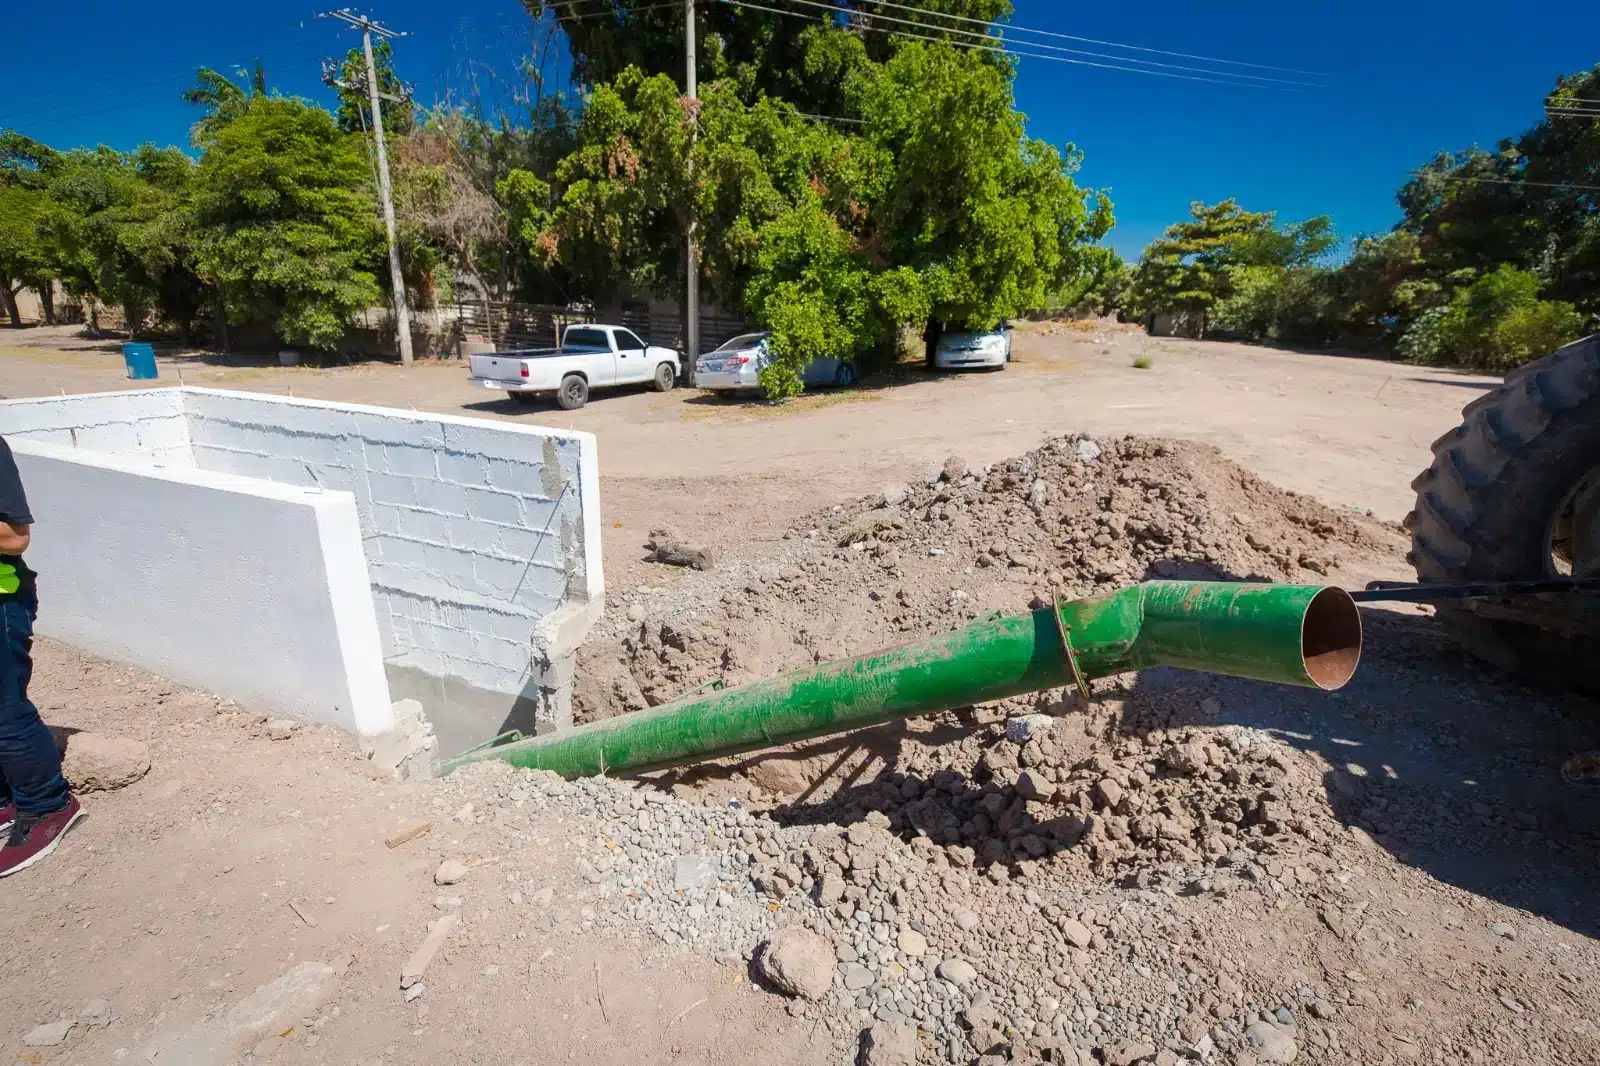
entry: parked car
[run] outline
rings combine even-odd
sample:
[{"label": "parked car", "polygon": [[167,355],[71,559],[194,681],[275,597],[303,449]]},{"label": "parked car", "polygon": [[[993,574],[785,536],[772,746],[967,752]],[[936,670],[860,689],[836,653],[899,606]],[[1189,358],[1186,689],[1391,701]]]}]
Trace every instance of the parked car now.
[{"label": "parked car", "polygon": [[[735,337],[696,360],[695,387],[712,390],[735,390],[760,388],[759,373],[771,360],[768,348],[770,333],[753,333]],[[856,368],[852,362],[831,357],[818,357],[807,364],[802,375],[805,385],[832,385],[847,387],[856,381]]]},{"label": "parked car", "polygon": [[559,348],[473,354],[470,358],[471,381],[478,386],[507,392],[513,400],[527,405],[541,395],[554,395],[559,406],[568,410],[584,407],[593,388],[649,382],[658,391],[672,390],[678,377],[679,353],[673,349],[645,344],[630,330],[622,326],[587,323],[567,326]]},{"label": "parked car", "polygon": [[963,331],[942,333],[937,341],[934,358],[934,366],[944,369],[961,369],[976,368],[1001,369],[1011,361],[1012,335],[1010,323],[1003,321],[995,329],[987,331]]}]

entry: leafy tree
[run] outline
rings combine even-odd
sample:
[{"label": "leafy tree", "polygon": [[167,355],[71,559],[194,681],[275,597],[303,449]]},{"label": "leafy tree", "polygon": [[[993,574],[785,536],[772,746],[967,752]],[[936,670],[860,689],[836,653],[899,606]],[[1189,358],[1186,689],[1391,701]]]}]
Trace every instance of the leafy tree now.
[{"label": "leafy tree", "polygon": [[196,253],[200,274],[217,287],[230,321],[276,321],[278,331],[287,341],[332,349],[355,313],[381,300],[376,271],[384,248],[369,183],[367,162],[358,139],[344,134],[328,112],[288,98],[254,97],[237,118],[219,130],[201,160],[195,182],[194,210]]},{"label": "leafy tree", "polygon": [[221,128],[241,115],[251,99],[268,94],[263,63],[258,58],[249,70],[242,67],[235,67],[236,81],[209,67],[201,67],[197,74],[197,84],[180,95],[184,102],[203,108],[207,114],[192,128],[191,135],[195,145],[206,145]]},{"label": "leafy tree", "polygon": [[1308,267],[1337,243],[1330,220],[1324,216],[1280,227],[1273,212],[1247,212],[1230,198],[1214,205],[1194,202],[1190,220],[1171,225],[1162,238],[1148,246],[1141,260],[1134,289],[1136,303],[1145,312],[1181,312],[1195,317],[1201,335],[1216,311],[1241,298],[1256,310],[1242,311],[1237,306],[1224,311],[1224,321],[1248,323],[1247,335],[1261,335],[1263,292],[1281,285],[1283,272]]},{"label": "leafy tree", "polygon": [[1419,319],[1407,336],[1405,351],[1415,361],[1456,363],[1502,372],[1552,351],[1578,337],[1584,320],[1569,303],[1540,299],[1541,279],[1533,273],[1504,265],[1457,290],[1450,303],[1436,314]]},{"label": "leafy tree", "polygon": [[487,305],[491,295],[480,264],[484,255],[493,255],[504,245],[507,235],[507,214],[491,195],[479,188],[459,158],[458,151],[446,132],[426,129],[397,144],[394,174],[394,195],[402,245],[408,248],[438,248],[443,261],[471,280],[484,304],[485,316],[492,332],[492,316]]},{"label": "leafy tree", "polygon": [[[373,61],[380,93],[404,101],[384,100],[382,109],[386,139],[408,136],[416,127],[416,108],[410,101],[408,89],[395,72],[392,49],[388,39],[380,38],[373,46]],[[340,128],[348,133],[369,131],[372,127],[365,55],[363,48],[351,48],[341,62],[339,70],[339,105],[336,113]]]},{"label": "leafy tree", "polygon": [[40,220],[48,209],[48,199],[38,190],[16,185],[0,186],[0,308],[5,311],[13,327],[21,328],[21,321],[15,294],[26,285],[46,290],[49,283],[49,256],[40,229]]}]

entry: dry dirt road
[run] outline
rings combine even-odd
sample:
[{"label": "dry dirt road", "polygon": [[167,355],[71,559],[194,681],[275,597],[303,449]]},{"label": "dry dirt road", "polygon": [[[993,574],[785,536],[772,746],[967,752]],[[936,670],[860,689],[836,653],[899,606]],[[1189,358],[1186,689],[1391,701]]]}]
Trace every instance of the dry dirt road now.
[{"label": "dry dirt road", "polygon": [[[1496,379],[1365,359],[1297,353],[1228,343],[1146,338],[1141,332],[1085,332],[1030,325],[1015,337],[1015,362],[1003,372],[927,375],[913,370],[903,382],[812,394],[781,409],[682,389],[664,395],[638,388],[597,393],[586,408],[570,413],[549,405],[522,407],[472,386],[459,363],[283,368],[199,353],[163,357],[158,384],[185,383],[515,420],[590,431],[599,437],[608,579],[620,587],[642,578],[639,547],[652,525],[681,525],[714,546],[776,538],[802,512],[869,492],[882,483],[919,477],[954,452],[976,466],[1025,452],[1049,433],[1173,435],[1215,444],[1229,457],[1281,486],[1397,522],[1411,507],[1410,481],[1428,465],[1430,442],[1457,422],[1460,409]],[[0,332],[0,394],[15,397],[121,389],[145,385],[126,380],[117,342],[85,340],[71,328]],[[1130,365],[1138,353],[1153,361],[1149,370]]]}]

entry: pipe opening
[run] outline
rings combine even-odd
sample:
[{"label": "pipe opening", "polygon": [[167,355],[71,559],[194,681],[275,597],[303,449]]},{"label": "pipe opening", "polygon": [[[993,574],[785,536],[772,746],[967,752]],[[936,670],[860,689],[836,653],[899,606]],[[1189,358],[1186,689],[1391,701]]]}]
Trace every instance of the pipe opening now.
[{"label": "pipe opening", "polygon": [[1359,662],[1362,644],[1362,625],[1359,610],[1345,589],[1326,587],[1313,597],[1302,620],[1301,651],[1307,676],[1321,689],[1331,691],[1343,687],[1353,675]]}]

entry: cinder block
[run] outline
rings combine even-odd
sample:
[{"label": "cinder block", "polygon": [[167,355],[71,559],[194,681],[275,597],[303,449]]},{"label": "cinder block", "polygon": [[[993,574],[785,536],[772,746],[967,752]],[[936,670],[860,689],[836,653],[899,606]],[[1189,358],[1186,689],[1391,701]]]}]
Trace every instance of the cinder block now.
[{"label": "cinder block", "polygon": [[538,463],[517,462],[500,459],[489,459],[488,464],[490,485],[497,489],[526,496],[542,497],[544,493]]},{"label": "cinder block", "polygon": [[547,566],[558,566],[561,546],[559,528],[553,528],[549,530],[507,527],[493,527],[494,543],[490,549],[497,555],[525,561],[530,559]]},{"label": "cinder block", "polygon": [[420,478],[437,478],[438,472],[435,453],[432,449],[402,445],[389,444],[382,447],[383,470],[389,473]]},{"label": "cinder block", "polygon": [[482,456],[456,452],[444,451],[437,454],[439,476],[443,480],[464,486],[485,487],[489,484],[487,462]]},{"label": "cinder block", "polygon": [[547,432],[485,422],[473,425],[444,424],[446,446],[452,451],[480,455],[492,459],[501,459],[538,465]]},{"label": "cinder block", "polygon": [[479,634],[473,637],[474,656],[481,661],[505,669],[513,669],[521,672],[529,669],[532,658],[532,648],[528,645]]},{"label": "cinder block", "polygon": [[529,643],[538,624],[538,618],[523,615],[499,612],[484,612],[484,617],[480,620],[484,628],[475,627],[475,631],[480,632],[502,639],[525,644]]},{"label": "cinder block", "polygon": [[488,489],[468,488],[464,490],[466,514],[474,519],[511,526],[520,526],[524,523],[522,499],[512,494]]},{"label": "cinder block", "polygon": [[425,416],[405,414],[401,412],[377,414],[363,412],[355,416],[355,434],[368,441],[385,444],[409,445],[420,448],[440,448],[446,445],[442,424]]},{"label": "cinder block", "polygon": [[489,523],[463,518],[451,518],[448,525],[449,542],[452,547],[475,554],[495,554],[497,550],[497,527]]},{"label": "cinder block", "polygon": [[181,416],[154,417],[136,424],[137,445],[140,449],[152,453],[172,448],[187,447],[189,443],[189,435],[187,423]]},{"label": "cinder block", "polygon": [[460,629],[437,625],[416,625],[415,630],[415,640],[418,647],[427,650],[436,651],[448,657],[472,658],[475,654],[473,635]]},{"label": "cinder block", "polygon": [[[377,536],[368,542],[370,548],[378,548],[377,560],[394,567],[422,569],[426,567],[426,550],[428,546],[424,543],[401,536],[385,536]],[[369,556],[369,562],[374,560]]]},{"label": "cinder block", "polygon": [[139,449],[137,436],[134,424],[130,422],[109,422],[100,424],[77,427],[75,431],[76,446],[83,449],[121,455],[135,454]]},{"label": "cinder block", "polygon": [[286,435],[284,443],[288,446],[286,452],[314,465],[343,465],[346,457],[343,439],[320,435],[304,434]]},{"label": "cinder block", "polygon": [[472,557],[476,591],[489,598],[512,602],[514,594],[519,597],[526,582],[534,579],[531,571],[535,568],[515,560],[509,560],[479,555]]},{"label": "cinder block", "polygon": [[366,480],[373,503],[395,505],[408,508],[414,506],[416,498],[413,480],[381,473],[368,473]]},{"label": "cinder block", "polygon": [[432,512],[406,507],[399,510],[399,533],[401,537],[437,545],[445,545],[449,544],[448,531],[449,518]]},{"label": "cinder block", "polygon": [[417,478],[414,484],[416,506],[445,515],[455,517],[463,517],[467,514],[468,501],[467,490],[457,485],[437,480]]},{"label": "cinder block", "polygon": [[475,590],[476,585],[473,568],[474,554],[448,545],[429,546],[426,553],[426,575],[438,586],[467,591]]},{"label": "cinder block", "polygon": [[375,534],[396,534],[399,530],[399,512],[396,506],[381,504],[373,504],[366,518],[364,526],[370,521],[370,528],[363,530],[364,534],[369,536]]}]

